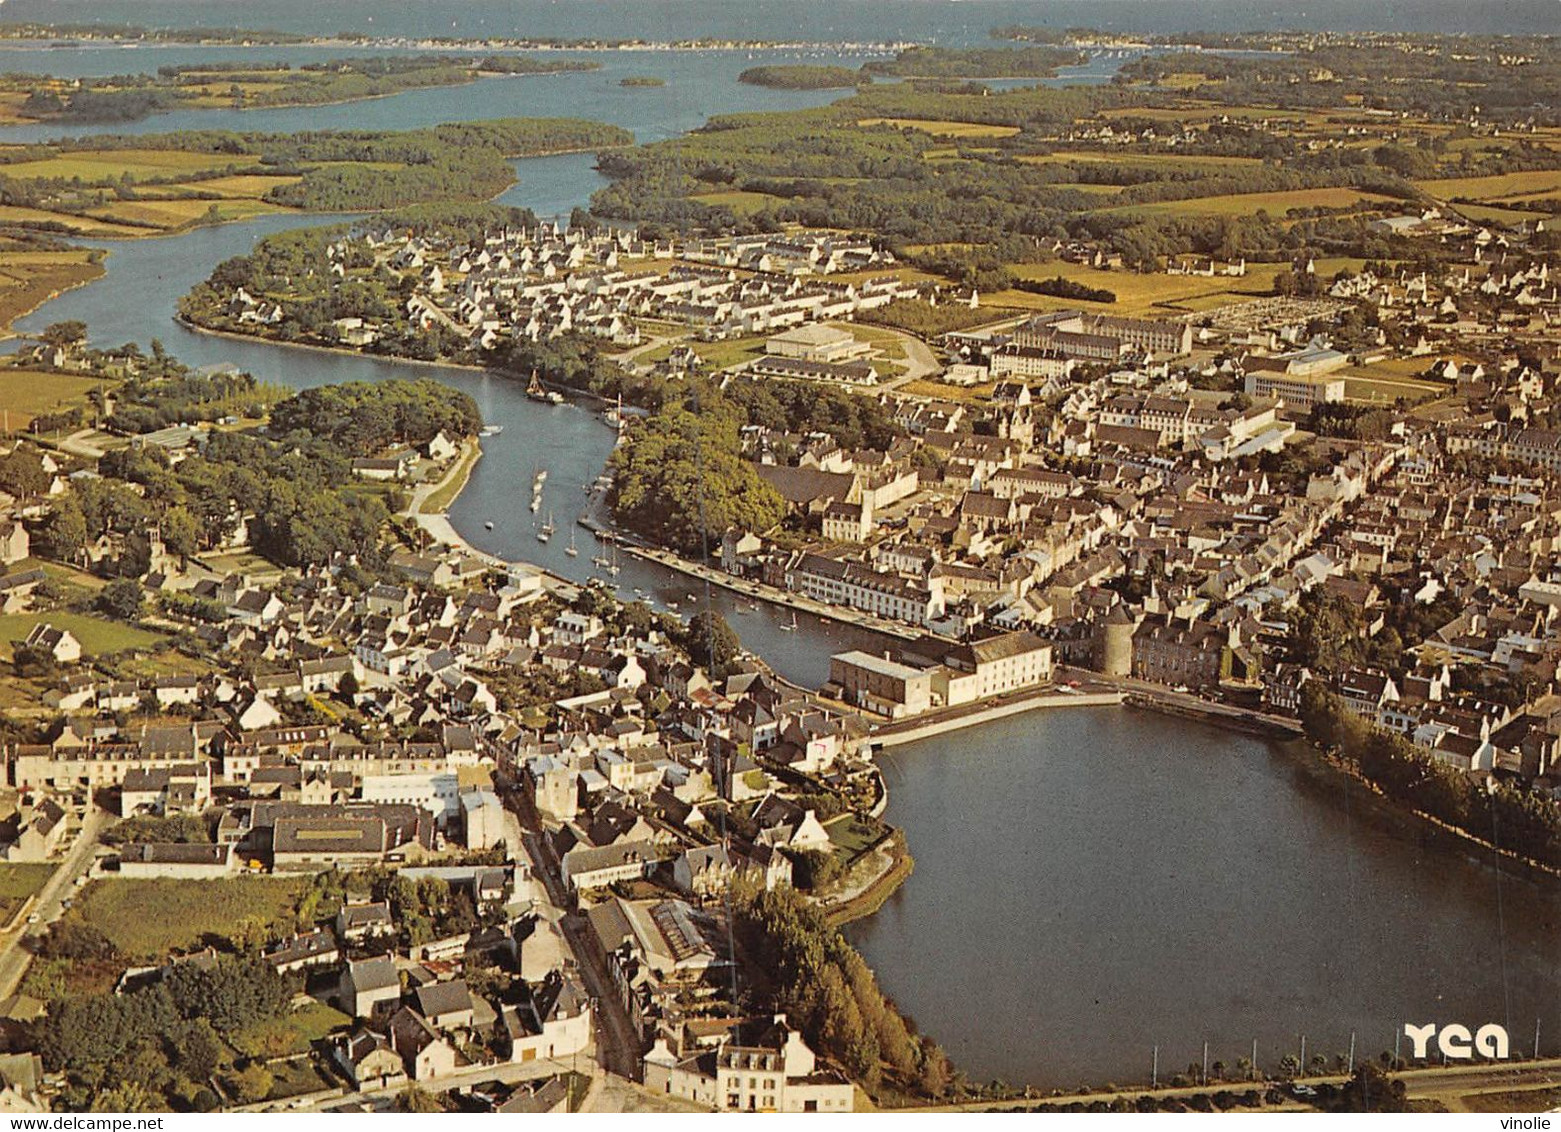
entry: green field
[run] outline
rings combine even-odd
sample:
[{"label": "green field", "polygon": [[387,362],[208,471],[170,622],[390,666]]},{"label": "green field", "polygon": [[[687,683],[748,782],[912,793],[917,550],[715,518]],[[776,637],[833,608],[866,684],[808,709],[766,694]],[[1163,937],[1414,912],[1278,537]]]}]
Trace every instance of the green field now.
[{"label": "green field", "polygon": [[258,928],[291,918],[292,909],[309,878],[239,877],[215,880],[141,879],[98,880],[83,889],[71,914],[104,932],[126,959],[158,961],[174,951],[186,951],[204,946],[208,935],[225,939],[246,928]]},{"label": "green field", "polygon": [[68,630],[81,644],[84,655],[91,656],[114,653],[129,649],[138,649],[162,644],[167,638],[162,634],[91,615],[71,612],[49,612],[0,615],[0,641],[13,642],[23,640],[37,623],[45,623]]},{"label": "green field", "polygon": [[0,926],[7,924],[29,897],[39,893],[57,866],[47,863],[0,863]]},{"label": "green field", "polygon": [[33,417],[52,413],[63,408],[85,404],[88,393],[103,383],[98,379],[46,371],[18,369],[0,369],[0,406],[9,414],[8,427],[14,432],[25,428]]},{"label": "green field", "polygon": [[42,178],[70,180],[77,177],[88,183],[121,179],[127,172],[133,180],[161,180],[174,179],[186,174],[254,164],[259,159],[252,155],[202,153],[180,150],[132,149],[112,149],[71,153],[41,160],[20,162],[4,166],[6,176],[16,179],[37,179]]},{"label": "green field", "polygon": [[753,213],[771,205],[785,203],[785,198],[765,193],[740,190],[725,191],[699,194],[689,199],[708,205],[728,208],[739,216]]},{"label": "green field", "polygon": [[908,118],[861,118],[857,126],[866,127],[885,125],[901,129],[912,129],[938,137],[957,138],[1002,138],[1014,136],[1020,132],[1019,127],[955,121]]},{"label": "green field", "polygon": [[1250,216],[1262,211],[1281,219],[1289,210],[1299,208],[1348,209],[1363,205],[1374,207],[1399,204],[1394,198],[1351,188],[1334,187],[1270,192],[1234,194],[1115,206],[1104,211],[1123,214],[1181,216]]}]

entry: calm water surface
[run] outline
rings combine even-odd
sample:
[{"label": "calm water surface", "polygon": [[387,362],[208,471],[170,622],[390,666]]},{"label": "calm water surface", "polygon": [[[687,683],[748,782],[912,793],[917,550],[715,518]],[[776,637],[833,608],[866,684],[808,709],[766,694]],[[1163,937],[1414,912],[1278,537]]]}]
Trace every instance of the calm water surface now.
[{"label": "calm water surface", "polygon": [[[1504,1022],[1526,1050],[1538,1016],[1551,1053],[1561,1035],[1557,897],[1463,852],[1383,830],[1333,788],[1311,786],[1280,753],[1257,740],[1125,711],[1084,709],[1029,716],[895,750],[885,758],[893,822],[906,828],[918,867],[904,888],[878,915],[849,929],[889,991],[978,1081],[996,1076],[1048,1086],[1145,1079],[1156,1044],[1165,1073],[1201,1057],[1202,1042],[1229,1065],[1259,1041],[1259,1062],[1270,1067],[1308,1035],[1308,1051],[1343,1052],[1353,1030],[1366,1056],[1391,1046],[1401,1022]],[[1447,30],[1556,30],[1555,4],[1309,4],[1305,12],[1242,0],[1216,6],[1121,0],[1115,3],[800,1],[739,4],[676,0],[631,4],[480,0],[434,6],[269,0],[243,5],[181,0],[11,0],[6,20],[107,20],[168,26],[222,24],[328,33],[345,27],[392,34],[709,35],[803,39],[982,41],[993,24],[1024,22],[1156,30],[1202,26],[1438,27]],[[502,434],[491,438],[450,518],[475,546],[583,581],[601,549],[576,523],[613,441],[594,408],[537,406],[512,382],[489,375],[222,339],[187,332],[171,320],[178,296],[267,233],[343,218],[274,216],[170,238],[109,243],[108,276],[22,320],[24,330],[79,317],[98,346],[158,338],[191,365],[227,362],[291,387],[432,373],[471,394]],[[736,83],[748,53],[605,54],[602,72],[495,80],[338,107],[248,112],[194,110],[124,126],[136,133],[190,127],[285,130],[337,126],[397,128],[496,115],[580,115],[625,125],[643,141],[676,135],[715,113],[824,104],[837,92],[771,92]],[[624,557],[617,589],[689,612],[711,601],[782,674],[809,684],[824,679],[830,652],[882,645],[873,635],[804,617],[797,632],[780,631],[790,613],[736,610],[724,593]],[[0,48],[0,68],[69,74],[118,73],[194,59],[330,57],[340,50],[171,48],[34,51]],[[588,154],[516,162],[519,183],[500,199],[547,215],[568,212],[602,183]],[[527,503],[532,475],[549,469],[544,505],[560,529],[549,544],[538,544]],[[662,75],[666,88],[621,89],[616,82],[626,74]],[[0,129],[0,142],[56,135],[59,128]],[[1100,82],[1114,65],[1097,61],[1074,77]],[[573,529],[580,556],[563,553]]]},{"label": "calm water surface", "polygon": [[1353,1030],[1364,1056],[1391,1049],[1403,1022],[1503,1022],[1526,1053],[1539,1018],[1546,1051],[1561,1047],[1560,900],[1554,887],[1541,888],[1444,844],[1432,847],[1385,829],[1337,786],[1315,786],[1270,744],[1196,724],[1123,709],[1081,708],[1042,712],[891,750],[881,758],[892,799],[886,818],[907,830],[916,870],[879,913],[846,929],[900,1005],[940,1040],[973,1080],[1002,1079],[1050,1088],[1147,1080],[1156,1044],[1163,1076],[1202,1059],[1202,1042],[1230,1067],[1258,1041],[1259,1064],[1272,1068],[1307,1035],[1307,1056],[1345,1052]]}]

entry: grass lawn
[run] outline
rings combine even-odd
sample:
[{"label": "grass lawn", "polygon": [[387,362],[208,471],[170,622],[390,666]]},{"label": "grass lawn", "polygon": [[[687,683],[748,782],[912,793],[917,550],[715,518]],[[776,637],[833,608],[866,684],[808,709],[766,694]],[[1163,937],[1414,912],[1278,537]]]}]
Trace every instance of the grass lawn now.
[{"label": "grass lawn", "polygon": [[0,926],[7,924],[27,899],[41,890],[56,868],[55,864],[45,863],[0,863]]},{"label": "grass lawn", "polygon": [[824,827],[836,852],[842,859],[842,863],[848,867],[883,838],[885,831],[879,824],[864,822],[849,812],[824,823]]},{"label": "grass lawn", "polygon": [[965,403],[979,402],[988,399],[995,388],[995,383],[984,383],[972,386],[959,386],[931,380],[920,379],[900,386],[898,392],[909,395]]},{"label": "grass lawn", "polygon": [[237,551],[230,553],[204,555],[200,560],[211,569],[226,573],[238,572],[253,575],[261,575],[281,572],[281,567],[260,555],[248,552]]},{"label": "grass lawn", "polygon": [[439,514],[446,510],[464,487],[480,454],[480,448],[473,443],[463,454],[458,465],[444,483],[425,498],[419,510],[423,514]]},{"label": "grass lawn", "polygon": [[309,1056],[300,1056],[289,1061],[274,1063],[267,1066],[273,1077],[273,1085],[267,1100],[278,1100],[339,1087],[339,1082],[321,1070]]},{"label": "grass lawn", "polygon": [[137,656],[115,665],[116,670],[127,676],[146,678],[187,675],[204,676],[213,671],[212,665],[201,659],[188,656],[174,648],[166,648],[150,654]]},{"label": "grass lawn", "polygon": [[324,1003],[312,1000],[308,1004],[295,1009],[290,1015],[246,1028],[234,1034],[232,1044],[240,1053],[254,1057],[279,1057],[307,1052],[312,1043],[350,1025],[352,1018]]},{"label": "grass lawn", "polygon": [[88,393],[100,385],[110,387],[118,383],[76,375],[20,369],[0,369],[0,405],[9,415],[9,428],[14,431],[24,428],[34,417],[49,414],[64,408],[86,404]]},{"label": "grass lawn", "polygon": [[71,914],[104,932],[127,959],[161,960],[173,951],[202,947],[207,936],[227,938],[249,925],[266,925],[290,916],[294,905],[309,877],[243,877],[214,880],[147,879],[112,879],[95,881],[83,889]]},{"label": "grass lawn", "polygon": [[666,359],[676,346],[685,344],[693,348],[705,364],[707,370],[719,370],[750,361],[764,353],[764,344],[771,335],[758,335],[713,342],[704,342],[689,338],[663,344],[638,356],[636,360],[643,364],[651,364]]},{"label": "grass lawn", "polygon": [[0,615],[0,641],[14,642],[24,639],[36,624],[43,622],[71,632],[81,644],[84,655],[92,656],[159,645],[167,639],[164,635],[92,615],[70,612],[56,612]]},{"label": "grass lawn", "polygon": [[1401,397],[1415,401],[1448,393],[1448,386],[1444,383],[1412,378],[1374,377],[1362,377],[1345,374],[1345,395],[1347,400],[1370,404],[1389,404]]},{"label": "grass lawn", "polygon": [[1020,132],[1018,127],[956,121],[907,118],[879,118],[860,119],[856,125],[864,127],[886,125],[901,129],[909,128],[940,137],[961,138],[1001,138],[1013,136]]}]

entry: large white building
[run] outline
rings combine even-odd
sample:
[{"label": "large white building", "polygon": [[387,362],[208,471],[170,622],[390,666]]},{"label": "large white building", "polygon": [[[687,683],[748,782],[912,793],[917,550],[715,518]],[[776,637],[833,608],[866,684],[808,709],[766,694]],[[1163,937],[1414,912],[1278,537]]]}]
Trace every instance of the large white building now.
[{"label": "large white building", "polygon": [[816,1056],[782,1014],[736,1024],[722,1036],[716,1050],[694,1049],[681,1056],[672,1051],[665,1038],[659,1038],[644,1059],[644,1085],[653,1091],[685,1098],[726,1112],[845,1113],[854,1109],[854,1085],[837,1075],[819,1071]]}]

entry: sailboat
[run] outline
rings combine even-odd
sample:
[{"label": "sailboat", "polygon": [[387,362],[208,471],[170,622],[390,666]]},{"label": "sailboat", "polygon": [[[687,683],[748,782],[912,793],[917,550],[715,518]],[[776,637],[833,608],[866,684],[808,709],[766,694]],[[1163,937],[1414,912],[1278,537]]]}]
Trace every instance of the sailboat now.
[{"label": "sailboat", "polygon": [[571,531],[570,545],[565,550],[566,555],[573,557],[577,556],[579,552],[575,544],[575,537],[573,529]]},{"label": "sailboat", "polygon": [[619,574],[621,568],[618,564],[617,559],[616,546],[614,545],[612,550],[612,554],[610,564],[607,569],[609,574],[615,576]]},{"label": "sailboat", "polygon": [[556,529],[553,522],[551,511],[546,521],[542,524],[538,530],[538,539],[544,543],[548,541]]},{"label": "sailboat", "polygon": [[783,623],[780,627],[781,631],[792,632],[798,630],[798,623],[795,611],[793,610],[790,623]]}]

